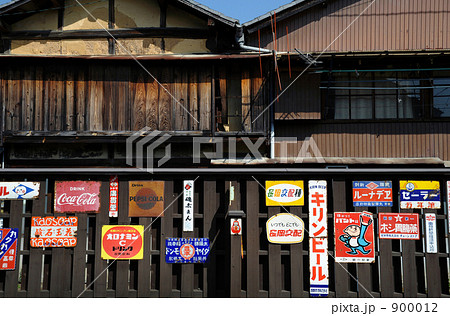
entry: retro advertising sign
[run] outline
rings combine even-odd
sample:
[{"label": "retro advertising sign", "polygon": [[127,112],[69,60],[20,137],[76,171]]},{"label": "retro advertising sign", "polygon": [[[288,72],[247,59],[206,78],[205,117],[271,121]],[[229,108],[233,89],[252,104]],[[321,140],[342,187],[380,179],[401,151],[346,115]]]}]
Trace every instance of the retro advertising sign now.
[{"label": "retro advertising sign", "polygon": [[310,256],[310,294],[312,297],[327,296],[329,293],[329,288],[328,255],[328,243],[326,237],[320,237],[318,238],[309,238]]},{"label": "retro advertising sign", "polygon": [[310,295],[314,297],[319,296],[327,296],[329,292],[328,275],[328,264],[327,221],[327,182],[323,180],[321,181],[312,181],[308,181],[309,203],[309,238],[310,246],[309,250],[310,254]]},{"label": "retro advertising sign", "polygon": [[183,231],[187,231],[191,232],[194,231],[194,180],[188,180],[183,182]]},{"label": "retro advertising sign", "polygon": [[230,221],[230,231],[231,235],[242,235],[242,219],[238,218],[231,218]]},{"label": "retro advertising sign", "polygon": [[12,228],[8,229],[0,229],[0,270],[15,270],[16,262],[17,251],[18,229],[16,228]]},{"label": "retro advertising sign", "polygon": [[164,181],[135,181],[133,182],[129,181],[129,217],[164,217]]},{"label": "retro advertising sign", "polygon": [[416,240],[420,239],[419,224],[419,215],[411,213],[380,213],[378,217],[379,229],[379,239],[397,239]]},{"label": "retro advertising sign", "polygon": [[439,181],[400,181],[400,204],[401,209],[437,209],[441,207],[440,202],[440,190]]},{"label": "retro advertising sign", "polygon": [[109,211],[109,217],[118,217],[118,185],[119,185],[117,176],[111,176],[110,179],[110,190]]},{"label": "retro advertising sign", "polygon": [[269,242],[279,244],[289,244],[302,243],[304,236],[304,223],[302,219],[295,215],[288,213],[282,213],[273,216],[268,220],[266,224],[267,238]]},{"label": "retro advertising sign", "polygon": [[55,213],[74,213],[87,212],[98,213],[100,209],[100,182],[92,181],[55,181],[55,190],[54,209]]},{"label": "retro advertising sign", "polygon": [[35,199],[39,196],[40,182],[0,182],[0,200],[6,200],[29,199]]},{"label": "retro advertising sign", "polygon": [[304,181],[266,181],[266,206],[304,206]]},{"label": "retro advertising sign", "polygon": [[334,212],[335,230],[335,262],[354,263],[371,263],[375,261],[374,239],[373,218],[372,214],[368,212]]},{"label": "retro advertising sign", "polygon": [[447,181],[447,202],[448,214],[448,218],[449,232],[450,230],[450,181]]},{"label": "retro advertising sign", "polygon": [[380,207],[384,206],[391,207],[393,206],[392,189],[392,181],[353,181],[353,206],[358,207],[371,206]]},{"label": "retro advertising sign", "polygon": [[76,233],[77,231],[78,217],[32,217],[31,224],[31,228],[30,243],[31,247],[36,247],[40,248],[47,247],[75,247],[77,243]]},{"label": "retro advertising sign", "polygon": [[102,228],[102,244],[101,255],[102,259],[132,260],[143,259],[143,242],[144,226],[140,225],[104,225]]},{"label": "retro advertising sign", "polygon": [[166,238],[166,250],[165,257],[166,263],[204,263],[207,261],[210,250],[210,245],[209,238]]},{"label": "retro advertising sign", "polygon": [[437,253],[437,241],[436,220],[436,214],[432,213],[425,213],[425,223],[426,245],[426,249],[427,253]]}]

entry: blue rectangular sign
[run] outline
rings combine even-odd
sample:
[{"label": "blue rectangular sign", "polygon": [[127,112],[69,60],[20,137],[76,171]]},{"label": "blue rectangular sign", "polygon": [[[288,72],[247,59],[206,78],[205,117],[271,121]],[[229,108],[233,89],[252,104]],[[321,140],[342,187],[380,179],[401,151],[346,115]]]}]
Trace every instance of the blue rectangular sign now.
[{"label": "blue rectangular sign", "polygon": [[204,263],[207,261],[210,250],[209,238],[166,238],[166,248],[165,257],[166,263]]}]

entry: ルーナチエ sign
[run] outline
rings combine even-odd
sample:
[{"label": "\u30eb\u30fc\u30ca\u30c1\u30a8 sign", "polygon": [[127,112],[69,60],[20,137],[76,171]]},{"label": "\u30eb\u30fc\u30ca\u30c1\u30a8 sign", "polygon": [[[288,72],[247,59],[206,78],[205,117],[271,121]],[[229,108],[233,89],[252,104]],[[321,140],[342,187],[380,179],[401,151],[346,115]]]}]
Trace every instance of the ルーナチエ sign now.
[{"label": "\u30eb\u30fc\u30ca\u30c1\u30a8 sign", "polygon": [[295,215],[288,213],[281,213],[273,216],[268,220],[266,224],[267,238],[269,242],[279,244],[289,244],[302,243],[304,236],[304,224],[303,220],[299,217]]},{"label": "\u30eb\u30fc\u30ca\u30c1\u30a8 sign", "polygon": [[360,263],[371,263],[375,261],[374,239],[373,218],[372,214],[368,212],[334,212],[335,228],[335,262]]},{"label": "\u30eb\u30fc\u30ca\u30c1\u30a8 sign", "polygon": [[15,270],[16,264],[17,251],[18,229],[16,228],[9,228],[5,229],[0,229],[0,270]]},{"label": "\u30eb\u30fc\u30ca\u30c1\u30a8 sign", "polygon": [[30,199],[34,199],[38,198],[39,194],[40,184],[39,182],[0,182],[0,200],[9,200]]},{"label": "\u30eb\u30fc\u30ca\u30c1\u30a8 sign", "polygon": [[166,238],[166,246],[165,257],[166,263],[204,263],[207,261],[210,250],[210,243],[209,238]]},{"label": "\u30eb\u30fc\u30ca\u30c1\u30a8 sign", "polygon": [[419,218],[418,214],[408,213],[379,213],[378,219],[379,227],[379,239],[395,239],[416,240],[420,239],[419,222]]},{"label": "\u30eb\u30fc\u30ca\u30c1\u30a8 sign", "polygon": [[440,208],[440,188],[439,181],[400,181],[400,209],[436,209]]},{"label": "\u30eb\u30fc\u30ca\u30c1\u30a8 sign", "polygon": [[266,181],[266,206],[304,206],[304,181]]},{"label": "\u30eb\u30fc\u30ca\u30c1\u30a8 sign", "polygon": [[74,213],[87,212],[98,213],[100,209],[100,187],[101,183],[96,181],[55,181],[55,187],[54,210],[55,213]]},{"label": "\u30eb\u30fc\u30ca\u30c1\u30a8 sign", "polygon": [[353,181],[353,206],[357,207],[372,206],[378,207],[385,206],[393,207],[392,186],[392,181]]},{"label": "\u30eb\u30fc\u30ca\u30c1\u30a8 sign", "polygon": [[129,217],[164,217],[164,181],[129,181]]},{"label": "\u30eb\u30fc\u30ca\u30c1\u30a8 sign", "polygon": [[144,226],[140,225],[104,225],[102,228],[102,244],[101,255],[102,259],[132,260],[143,259],[143,242]]},{"label": "\u30eb\u30fc\u30ca\u30c1\u30a8 sign", "polygon": [[78,219],[77,217],[32,217],[31,221],[31,225],[30,246],[39,248],[48,247],[75,247],[77,243],[77,238],[76,238]]}]

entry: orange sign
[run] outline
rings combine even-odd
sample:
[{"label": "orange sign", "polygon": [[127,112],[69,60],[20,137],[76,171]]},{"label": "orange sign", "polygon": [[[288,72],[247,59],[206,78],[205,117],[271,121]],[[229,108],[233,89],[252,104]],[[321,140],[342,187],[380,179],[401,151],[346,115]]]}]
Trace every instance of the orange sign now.
[{"label": "orange sign", "polygon": [[135,181],[133,182],[129,182],[129,217],[164,217],[164,181]]},{"label": "orange sign", "polygon": [[77,243],[76,233],[77,231],[78,217],[32,217],[31,222],[31,230],[30,243],[31,247],[36,247],[40,248],[47,247],[75,247]]}]

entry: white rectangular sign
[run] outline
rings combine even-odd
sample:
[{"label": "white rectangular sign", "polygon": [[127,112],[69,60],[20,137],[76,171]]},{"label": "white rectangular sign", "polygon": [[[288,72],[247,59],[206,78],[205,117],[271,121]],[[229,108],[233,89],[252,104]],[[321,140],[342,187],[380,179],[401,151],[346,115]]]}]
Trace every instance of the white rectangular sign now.
[{"label": "white rectangular sign", "polygon": [[194,180],[185,180],[183,183],[183,231],[188,232],[192,232],[194,229]]},{"label": "white rectangular sign", "polygon": [[39,196],[40,182],[0,182],[0,200],[6,200],[29,199],[34,199]]},{"label": "white rectangular sign", "polygon": [[327,229],[327,182],[323,180],[321,181],[310,180],[308,184],[309,197],[308,201],[309,205],[309,236],[310,246],[309,250],[310,254],[310,296],[327,296],[329,293],[329,282],[328,278],[329,274],[328,267],[328,245],[327,238],[328,234]]},{"label": "white rectangular sign", "polygon": [[437,241],[436,220],[436,214],[432,213],[425,213],[425,223],[426,245],[427,243],[426,248],[427,253],[437,253]]},{"label": "white rectangular sign", "polygon": [[118,217],[118,185],[119,185],[117,176],[111,176],[110,179],[110,190],[109,211],[109,217]]}]

